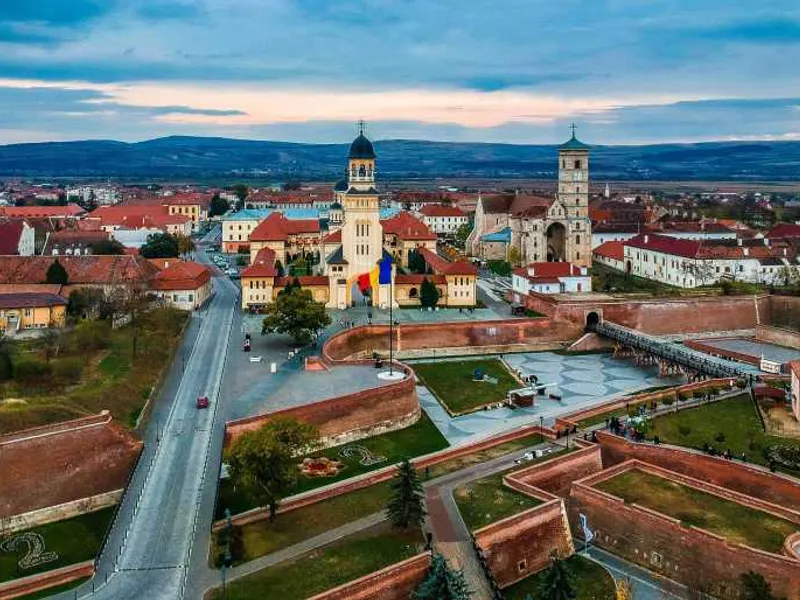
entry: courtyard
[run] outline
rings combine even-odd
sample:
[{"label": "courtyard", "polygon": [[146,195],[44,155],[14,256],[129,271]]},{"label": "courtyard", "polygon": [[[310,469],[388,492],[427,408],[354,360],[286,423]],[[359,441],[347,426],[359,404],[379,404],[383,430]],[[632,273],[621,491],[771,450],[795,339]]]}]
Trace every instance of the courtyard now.
[{"label": "courtyard", "polygon": [[800,351],[790,348],[747,338],[727,338],[713,339],[702,339],[703,344],[722,350],[734,352],[747,355],[758,359],[762,358],[782,364],[786,363],[790,361],[800,359]]}]

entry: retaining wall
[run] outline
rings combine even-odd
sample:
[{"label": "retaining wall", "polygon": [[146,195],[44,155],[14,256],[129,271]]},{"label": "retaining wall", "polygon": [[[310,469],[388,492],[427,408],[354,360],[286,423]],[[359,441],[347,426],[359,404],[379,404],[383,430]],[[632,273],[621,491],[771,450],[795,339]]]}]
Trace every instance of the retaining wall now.
[{"label": "retaining wall", "polygon": [[0,584],[0,600],[9,600],[32,594],[56,586],[63,585],[82,578],[91,577],[94,573],[94,561],[87,561],[76,564],[14,580]]},{"label": "retaining wall", "polygon": [[112,491],[58,505],[48,507],[6,518],[3,522],[3,532],[8,534],[53,522],[67,519],[119,504],[124,490],[120,489]]},{"label": "retaining wall", "polygon": [[[796,349],[800,349],[800,332],[789,329],[764,325],[760,325],[756,327],[755,339],[759,341]],[[796,309],[800,312],[800,304]]]},{"label": "retaining wall", "polygon": [[602,470],[601,450],[598,445],[592,444],[587,447],[539,464],[514,472],[505,478],[509,482],[518,482],[547,492],[561,498],[568,498],[571,482]]}]

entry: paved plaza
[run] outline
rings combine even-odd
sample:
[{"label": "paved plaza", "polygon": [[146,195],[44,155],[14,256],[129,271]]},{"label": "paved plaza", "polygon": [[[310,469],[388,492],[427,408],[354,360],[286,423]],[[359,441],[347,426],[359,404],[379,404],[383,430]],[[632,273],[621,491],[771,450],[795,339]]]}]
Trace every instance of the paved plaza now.
[{"label": "paved plaza", "polygon": [[[537,396],[535,407],[511,409],[506,407],[478,412],[452,418],[434,397],[426,387],[419,385],[417,389],[422,406],[449,442],[454,445],[466,443],[512,428],[539,422],[541,416],[547,425],[557,416],[582,408],[602,403],[616,397],[654,386],[676,385],[685,381],[683,376],[659,378],[657,367],[637,367],[630,361],[614,358],[608,354],[574,355],[562,355],[550,352],[506,354],[503,358],[512,369],[521,370],[525,375],[536,374],[540,383],[549,384],[545,396]],[[547,399],[548,394],[561,395],[561,401]],[[445,360],[466,360],[462,358]]]},{"label": "paved plaza", "polygon": [[768,360],[780,363],[785,363],[794,360],[800,359],[800,351],[791,348],[744,338],[734,338],[730,339],[706,339],[702,342],[709,346],[721,349],[744,354],[758,358],[762,357]]}]

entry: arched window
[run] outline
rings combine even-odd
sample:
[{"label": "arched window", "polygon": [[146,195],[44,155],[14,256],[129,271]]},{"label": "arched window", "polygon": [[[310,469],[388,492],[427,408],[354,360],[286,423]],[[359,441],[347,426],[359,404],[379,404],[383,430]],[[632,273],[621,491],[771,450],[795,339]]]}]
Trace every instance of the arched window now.
[{"label": "arched window", "polygon": [[417,288],[413,287],[412,287],[409,292],[409,298],[417,298],[418,296],[418,292]]},{"label": "arched window", "polygon": [[563,158],[562,161],[562,169],[566,169],[566,162]]},{"label": "arched window", "polygon": [[361,177],[365,177],[366,175],[366,168],[362,163],[359,168],[359,176]]},{"label": "arched window", "polygon": [[574,168],[577,169],[581,169],[581,162],[580,160],[576,160],[574,164],[575,165]]},{"label": "arched window", "polygon": [[575,239],[575,243],[579,245],[580,243],[580,235],[576,235]]}]

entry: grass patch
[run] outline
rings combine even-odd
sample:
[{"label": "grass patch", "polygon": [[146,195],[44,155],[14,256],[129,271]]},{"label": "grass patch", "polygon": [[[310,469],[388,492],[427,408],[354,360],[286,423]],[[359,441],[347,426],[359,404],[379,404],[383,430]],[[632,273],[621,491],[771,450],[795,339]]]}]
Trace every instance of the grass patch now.
[{"label": "grass patch", "polygon": [[[15,378],[0,385],[0,397],[7,400],[0,403],[0,434],[97,413],[104,409],[110,410],[117,422],[132,426],[145,403],[149,390],[156,385],[164,368],[169,365],[188,316],[184,311],[160,307],[141,315],[137,327],[130,325],[113,330],[107,320],[83,321],[70,331],[61,332],[56,338],[44,341],[11,344],[14,366],[25,365],[22,375],[15,371]],[[45,354],[54,347],[59,351],[48,362]],[[37,369],[46,371],[46,375],[34,376]]]},{"label": "grass patch", "polygon": [[[323,456],[343,462],[345,466],[335,477],[310,477],[300,474],[293,494],[310,490],[400,462],[404,457],[412,458],[441,450],[447,447],[448,443],[427,415],[423,412],[421,418],[414,424],[406,428],[313,453],[309,456]],[[244,490],[236,489],[231,480],[220,482],[216,519],[222,519],[226,507],[236,514],[259,506],[259,502]],[[345,457],[339,453],[344,449],[355,445],[365,447],[373,457],[385,457],[384,461],[369,465],[362,465],[360,455]],[[298,459],[299,466],[302,459]]]},{"label": "grass patch", "polygon": [[624,499],[627,503],[635,503],[681,520],[683,524],[698,527],[722,536],[734,543],[742,543],[768,552],[779,553],[786,537],[799,529],[798,525],[786,520],[663,478],[637,470],[630,470],[596,485],[599,489]]},{"label": "grass patch", "polygon": [[465,523],[470,530],[476,530],[487,525],[541,504],[540,500],[523,494],[504,486],[502,480],[504,475],[500,473],[473,481],[455,488],[453,495],[460,512]]},{"label": "grass patch", "polygon": [[[575,600],[614,600],[616,590],[613,578],[606,569],[594,562],[579,555],[574,555],[565,560],[571,575],[571,582],[576,595]],[[506,600],[550,600],[540,592],[542,583],[544,579],[545,571],[540,571],[503,590],[503,595]]]},{"label": "grass patch", "polygon": [[723,452],[728,448],[737,458],[743,451],[749,461],[768,467],[768,461],[763,453],[765,449],[776,443],[800,446],[800,441],[766,434],[763,429],[755,407],[748,394],[743,394],[735,397],[659,416],[651,420],[651,428],[648,435],[657,435],[661,442],[702,449],[705,443]]},{"label": "grass patch", "polygon": [[426,480],[431,479],[466,468],[473,465],[480,463],[534,446],[543,442],[544,440],[543,436],[538,433],[526,436],[489,448],[442,462],[428,468],[427,472],[423,472],[423,475],[427,475]]},{"label": "grass patch", "polygon": [[[478,359],[480,360],[444,361],[433,363],[414,363],[413,368],[418,377],[451,413],[458,414],[476,410],[488,404],[504,401],[507,392],[523,386],[509,372],[499,359]],[[496,379],[497,383],[473,381],[474,370],[480,370],[486,376]]]},{"label": "grass patch", "polygon": [[[384,509],[390,496],[388,481],[346,494],[338,496],[304,507],[277,516],[273,524],[266,520],[240,527],[243,550],[241,556],[236,556],[234,562],[238,564],[274,552]],[[215,564],[219,564],[220,553],[224,551],[225,534],[221,532],[213,535],[211,559]]]},{"label": "grass patch", "polygon": [[681,288],[628,274],[607,267],[598,263],[594,263],[591,269],[592,283],[592,290],[599,292],[622,293],[644,293],[659,296],[681,295]]},{"label": "grass patch", "polygon": [[[27,532],[36,533],[42,536],[46,552],[54,552],[59,556],[56,560],[26,569],[18,569],[18,559],[15,552],[0,553],[0,582],[15,579],[93,559],[100,547],[114,513],[115,507],[110,507],[95,512],[29,529]],[[23,558],[28,551],[27,544],[19,544],[19,558]],[[8,537],[12,538],[24,532],[18,532]]]},{"label": "grass patch", "polygon": [[[283,600],[301,600],[350,581],[417,554],[423,543],[422,536],[419,530],[403,531],[395,529],[386,523],[344,538],[326,546],[232,582],[227,587],[226,600],[261,600],[265,598],[279,598]],[[209,595],[213,599],[223,599],[223,593],[217,588]]]}]

